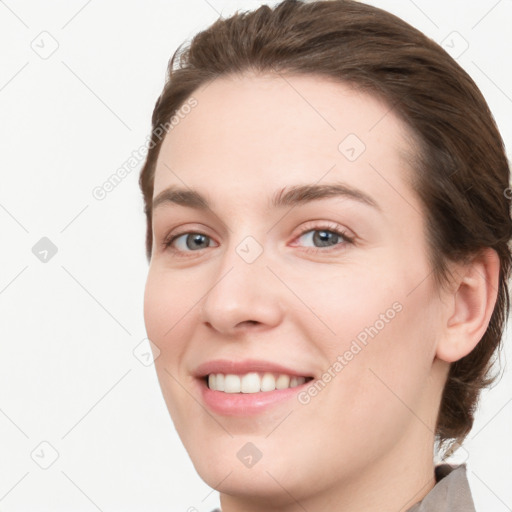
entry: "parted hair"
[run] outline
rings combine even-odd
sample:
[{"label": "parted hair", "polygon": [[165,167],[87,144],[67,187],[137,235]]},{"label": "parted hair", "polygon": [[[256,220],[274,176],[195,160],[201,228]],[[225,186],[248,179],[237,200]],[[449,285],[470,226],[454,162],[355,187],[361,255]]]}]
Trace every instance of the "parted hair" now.
[{"label": "parted hair", "polygon": [[498,376],[494,371],[498,360],[510,302],[508,284],[512,256],[509,244],[512,234],[510,211],[510,170],[503,142],[492,114],[480,90],[468,74],[440,45],[400,18],[384,10],[353,0],[329,0],[308,2],[297,0],[285,0],[273,7],[264,5],[253,11],[237,12],[229,18],[220,18],[177,49],[169,61],[165,84],[153,110],[151,143],[139,180],[144,202],[147,223],[146,254],[150,260],[152,249],[152,202],[155,168],[163,137],[157,128],[169,122],[197,88],[219,77],[253,71],[264,73],[297,74],[322,76],[355,86],[382,99],[407,126],[415,142],[411,184],[424,206],[429,258],[436,285],[442,287],[450,282],[449,262],[468,262],[484,248],[493,248],[499,256],[500,268],[498,296],[487,330],[475,348],[466,356],[451,364],[438,413],[435,433],[439,447],[448,446],[445,456],[463,441],[473,426],[474,416],[481,390],[493,384]]}]

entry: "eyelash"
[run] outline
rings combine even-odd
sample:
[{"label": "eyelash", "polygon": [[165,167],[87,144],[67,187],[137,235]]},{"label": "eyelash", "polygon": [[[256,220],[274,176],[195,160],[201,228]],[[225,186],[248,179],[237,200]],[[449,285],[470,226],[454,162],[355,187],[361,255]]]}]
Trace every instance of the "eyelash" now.
[{"label": "eyelash", "polygon": [[[306,234],[310,232],[321,231],[332,233],[341,237],[345,241],[331,246],[327,246],[323,248],[319,247],[313,247],[303,248],[304,251],[308,253],[329,252],[333,250],[341,250],[336,247],[354,243],[354,237],[349,236],[346,231],[337,224],[326,223],[321,225],[311,226],[299,233],[296,239],[299,239]],[[193,251],[181,251],[172,247],[172,243],[178,238],[184,235],[198,234],[211,238],[203,233],[195,231],[186,231],[176,234],[167,236],[162,243],[163,250],[170,250],[175,253],[189,252],[190,253],[198,252],[201,250]]]}]

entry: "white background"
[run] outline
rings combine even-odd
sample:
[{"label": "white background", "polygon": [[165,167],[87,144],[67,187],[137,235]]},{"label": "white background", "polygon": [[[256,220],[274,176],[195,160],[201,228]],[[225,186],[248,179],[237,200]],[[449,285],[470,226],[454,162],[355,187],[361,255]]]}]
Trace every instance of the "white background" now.
[{"label": "white background", "polygon": [[[94,199],[92,189],[103,184],[147,140],[153,106],[163,86],[167,62],[177,46],[219,17],[259,6],[263,2],[246,0],[48,1],[43,2],[6,0],[0,3],[0,137],[1,143],[0,227],[3,242],[0,254],[0,511],[210,511],[218,502],[218,495],[198,478],[170,421],[152,365],[146,366],[138,360],[148,349],[141,310],[147,264],[144,251],[145,229],[142,200],[137,181],[142,162],[103,200]],[[439,42],[453,40],[454,51],[464,51],[457,59],[475,80],[486,97],[511,154],[512,142],[512,73],[510,64],[512,1],[375,0],[371,2],[400,16]],[[496,388],[483,394],[474,429],[456,457],[468,463],[468,475],[478,512],[504,512],[512,509],[512,374],[509,367]],[[31,251],[42,237],[48,237],[59,251],[44,264]],[[56,51],[45,59],[39,55],[58,44]],[[511,360],[510,337],[507,333],[507,355]]]}]

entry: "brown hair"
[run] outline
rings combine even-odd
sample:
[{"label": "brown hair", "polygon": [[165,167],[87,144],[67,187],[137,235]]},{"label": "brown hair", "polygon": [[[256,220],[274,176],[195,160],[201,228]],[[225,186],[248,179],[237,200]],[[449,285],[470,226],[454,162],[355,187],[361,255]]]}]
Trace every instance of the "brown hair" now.
[{"label": "brown hair", "polygon": [[507,196],[510,173],[503,142],[487,103],[473,80],[438,44],[401,19],[381,9],[353,0],[329,0],[306,3],[296,0],[284,0],[273,8],[265,5],[252,12],[239,12],[227,19],[220,18],[207,29],[197,34],[183,51],[180,46],[169,61],[166,84],[156,103],[152,118],[153,130],[150,149],[139,180],[144,199],[147,222],[146,252],[149,260],[152,249],[152,225],[151,212],[155,167],[162,140],[158,127],[166,124],[197,88],[220,76],[252,70],[264,73],[291,73],[323,76],[359,87],[385,100],[409,127],[416,141],[413,186],[425,207],[430,261],[436,283],[441,286],[448,282],[450,261],[468,261],[483,248],[494,248],[500,259],[499,287],[497,301],[485,334],[471,353],[451,364],[438,415],[435,435],[440,447],[451,439],[450,449],[462,442],[471,429],[480,390],[494,382],[498,375],[491,376],[492,356],[498,354],[509,307],[508,281],[512,258],[509,243],[512,233],[512,224]]}]

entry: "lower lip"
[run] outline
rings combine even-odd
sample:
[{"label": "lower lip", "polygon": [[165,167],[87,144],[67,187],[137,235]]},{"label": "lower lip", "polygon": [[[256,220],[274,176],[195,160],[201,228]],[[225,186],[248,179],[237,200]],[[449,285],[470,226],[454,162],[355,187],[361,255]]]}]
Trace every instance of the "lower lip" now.
[{"label": "lower lip", "polygon": [[220,391],[211,390],[203,379],[198,379],[199,386],[203,401],[210,410],[218,414],[232,416],[243,416],[259,414],[267,410],[296,396],[298,392],[302,391],[310,382],[305,383],[296,387],[264,392],[250,393],[227,393]]}]

